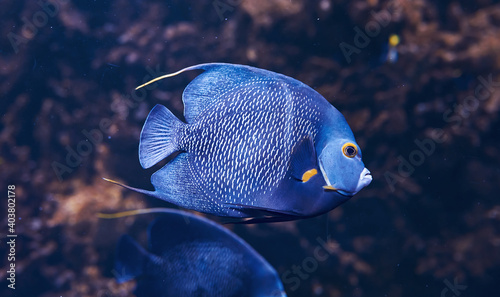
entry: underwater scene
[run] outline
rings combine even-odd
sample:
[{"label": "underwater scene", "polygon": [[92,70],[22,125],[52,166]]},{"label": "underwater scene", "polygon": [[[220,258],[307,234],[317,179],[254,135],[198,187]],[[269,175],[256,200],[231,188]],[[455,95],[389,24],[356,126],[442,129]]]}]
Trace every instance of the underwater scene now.
[{"label": "underwater scene", "polygon": [[500,2],[491,0],[462,1],[396,0],[93,0],[2,1],[0,12],[0,180],[0,296],[4,297],[185,297],[458,297],[499,296],[500,256]]}]

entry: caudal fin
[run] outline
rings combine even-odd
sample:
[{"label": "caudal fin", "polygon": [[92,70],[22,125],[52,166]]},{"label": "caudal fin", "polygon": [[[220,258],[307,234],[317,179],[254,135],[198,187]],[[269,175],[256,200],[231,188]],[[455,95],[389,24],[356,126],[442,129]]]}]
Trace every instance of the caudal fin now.
[{"label": "caudal fin", "polygon": [[169,111],[165,106],[157,104],[151,111],[148,116],[141,132],[139,148],[139,160],[142,167],[146,169],[151,167],[171,154],[179,150],[178,145],[178,134],[180,127],[185,124],[182,122]]},{"label": "caudal fin", "polygon": [[122,283],[137,277],[143,274],[144,270],[145,264],[149,257],[148,253],[129,236],[124,234],[120,239],[117,248],[116,256],[115,267],[114,273],[118,283]]}]

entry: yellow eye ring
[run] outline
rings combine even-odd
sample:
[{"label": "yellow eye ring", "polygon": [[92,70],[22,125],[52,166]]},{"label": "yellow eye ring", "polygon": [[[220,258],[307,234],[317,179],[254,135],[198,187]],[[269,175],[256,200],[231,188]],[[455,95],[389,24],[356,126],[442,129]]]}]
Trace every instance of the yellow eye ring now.
[{"label": "yellow eye ring", "polygon": [[343,145],[342,150],[343,153],[346,157],[351,158],[355,157],[357,155],[358,151],[357,147],[355,144],[351,143],[347,143]]}]

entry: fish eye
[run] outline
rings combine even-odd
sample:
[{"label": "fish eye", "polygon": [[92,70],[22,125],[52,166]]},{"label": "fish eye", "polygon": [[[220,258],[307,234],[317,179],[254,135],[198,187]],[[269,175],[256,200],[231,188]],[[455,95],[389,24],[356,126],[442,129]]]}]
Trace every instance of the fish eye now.
[{"label": "fish eye", "polygon": [[358,151],[356,145],[352,143],[347,143],[343,145],[342,150],[343,154],[347,157],[350,158],[352,158],[356,156]]}]

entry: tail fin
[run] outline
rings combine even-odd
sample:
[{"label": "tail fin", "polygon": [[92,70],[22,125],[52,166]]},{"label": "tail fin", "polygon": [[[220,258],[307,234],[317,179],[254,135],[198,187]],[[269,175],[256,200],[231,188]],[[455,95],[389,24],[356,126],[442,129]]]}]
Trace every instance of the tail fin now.
[{"label": "tail fin", "polygon": [[149,257],[147,252],[128,235],[123,235],[120,239],[117,248],[115,265],[115,269],[114,273],[118,283],[122,283],[137,277],[143,274],[145,266],[145,264]]},{"label": "tail fin", "polygon": [[151,167],[179,149],[178,147],[177,134],[180,128],[184,123],[182,122],[169,111],[165,106],[157,104],[151,111],[148,116],[141,132],[139,148],[139,160],[142,167],[146,169]]}]

